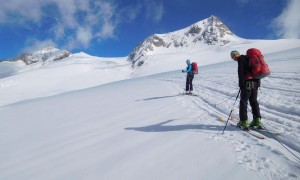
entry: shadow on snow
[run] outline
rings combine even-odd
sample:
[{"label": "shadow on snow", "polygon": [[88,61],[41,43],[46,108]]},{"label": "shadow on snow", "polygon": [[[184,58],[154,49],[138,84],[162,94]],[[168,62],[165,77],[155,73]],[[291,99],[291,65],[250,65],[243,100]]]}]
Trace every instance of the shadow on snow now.
[{"label": "shadow on snow", "polygon": [[144,101],[155,100],[159,99],[170,98],[180,96],[182,96],[182,94],[178,94],[178,95],[167,96],[155,97],[147,98],[139,100],[135,100],[138,101]]},{"label": "shadow on snow", "polygon": [[[224,125],[212,125],[194,124],[190,124],[172,125],[165,125],[173,121],[175,120],[167,120],[167,121],[160,123],[152,125],[141,127],[129,127],[124,129],[127,130],[132,130],[146,132],[160,132],[175,131],[194,130],[200,130],[219,131],[223,131],[224,127]],[[236,128],[228,127],[227,126],[226,131],[236,131]]]}]

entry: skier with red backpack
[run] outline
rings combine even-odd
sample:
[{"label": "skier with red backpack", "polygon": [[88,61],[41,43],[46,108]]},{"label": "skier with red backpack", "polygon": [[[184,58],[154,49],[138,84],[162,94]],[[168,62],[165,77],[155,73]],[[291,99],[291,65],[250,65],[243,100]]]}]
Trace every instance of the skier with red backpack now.
[{"label": "skier with red backpack", "polygon": [[191,63],[189,59],[186,60],[187,66],[186,70],[182,70],[182,73],[187,73],[186,82],[186,94],[191,95],[193,90],[193,86],[192,82],[194,78],[194,74],[198,74],[198,67],[196,62]]},{"label": "skier with red backpack", "polygon": [[249,130],[247,111],[248,100],[249,101],[252,109],[253,119],[251,123],[250,122],[250,127],[255,127],[259,129],[262,129],[260,109],[259,104],[257,100],[258,93],[258,89],[260,86],[260,79],[270,74],[270,71],[267,64],[265,63],[264,58],[259,50],[254,48],[252,48],[247,51],[247,56],[241,54],[235,50],[230,53],[232,59],[238,62],[238,72],[239,84],[241,96],[240,100],[239,115],[240,120],[237,125],[239,127],[244,130]]}]

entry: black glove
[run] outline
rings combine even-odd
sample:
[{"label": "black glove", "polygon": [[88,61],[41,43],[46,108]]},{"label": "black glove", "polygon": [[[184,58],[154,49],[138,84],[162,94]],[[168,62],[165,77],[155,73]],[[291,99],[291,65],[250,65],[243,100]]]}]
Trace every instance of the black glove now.
[{"label": "black glove", "polygon": [[241,80],[239,80],[239,87],[242,89],[246,88],[245,87],[245,82]]},{"label": "black glove", "polygon": [[261,82],[260,78],[257,83],[257,87],[260,87],[261,83]]},{"label": "black glove", "polygon": [[184,73],[184,70],[182,70],[182,73]]}]

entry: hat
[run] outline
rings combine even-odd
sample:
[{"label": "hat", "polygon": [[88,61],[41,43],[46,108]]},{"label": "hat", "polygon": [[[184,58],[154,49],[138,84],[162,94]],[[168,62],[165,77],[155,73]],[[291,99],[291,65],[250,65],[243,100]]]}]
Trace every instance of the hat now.
[{"label": "hat", "polygon": [[233,50],[233,52],[232,50],[230,54],[231,56],[237,54],[241,54],[236,50]]},{"label": "hat", "polygon": [[186,63],[190,63],[190,59],[188,59],[187,58]]}]

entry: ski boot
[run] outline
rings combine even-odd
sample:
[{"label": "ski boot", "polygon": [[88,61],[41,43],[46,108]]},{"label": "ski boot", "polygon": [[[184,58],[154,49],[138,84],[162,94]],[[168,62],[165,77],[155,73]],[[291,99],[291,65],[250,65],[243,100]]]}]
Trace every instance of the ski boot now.
[{"label": "ski boot", "polygon": [[255,119],[250,123],[250,127],[256,127],[258,129],[264,129],[262,128],[261,119],[260,118],[256,118],[258,119]]},{"label": "ski boot", "polygon": [[243,130],[248,131],[249,129],[248,124],[248,120],[244,120],[246,121],[239,121],[237,125],[237,127],[241,128]]},{"label": "ski boot", "polygon": [[192,95],[192,92],[190,91],[186,91],[187,96],[188,95]]}]

